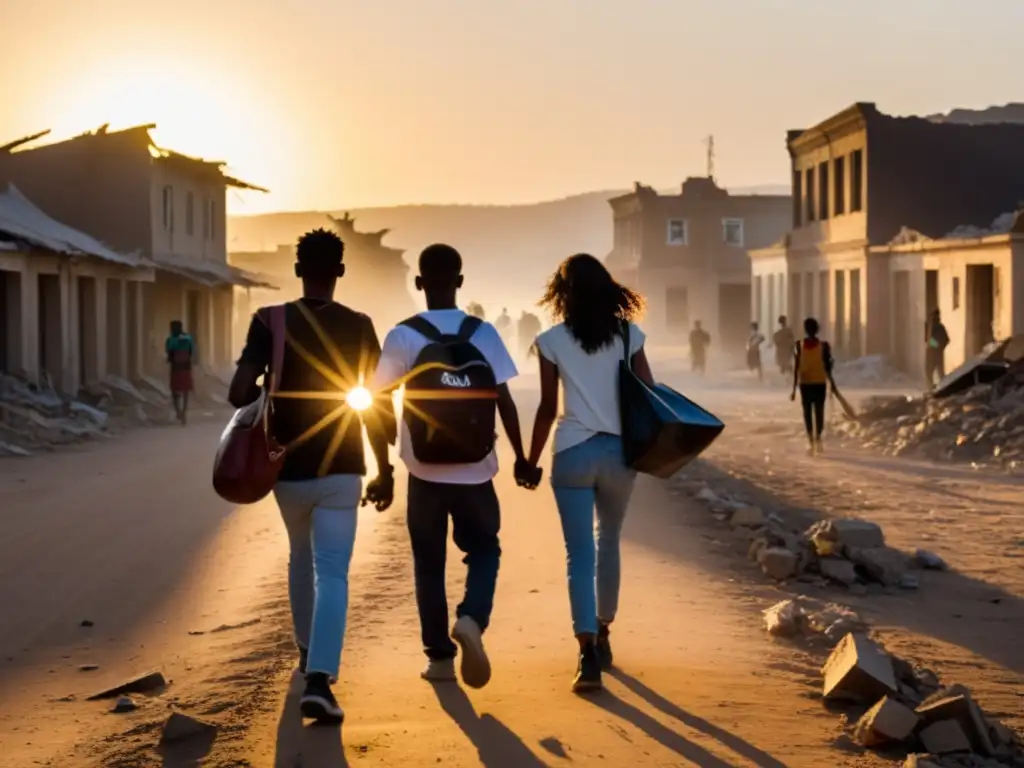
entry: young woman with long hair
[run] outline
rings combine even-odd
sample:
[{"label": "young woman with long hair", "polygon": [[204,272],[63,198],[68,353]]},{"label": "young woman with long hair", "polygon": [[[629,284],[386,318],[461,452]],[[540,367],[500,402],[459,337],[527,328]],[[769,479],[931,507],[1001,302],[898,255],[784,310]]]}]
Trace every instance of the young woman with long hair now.
[{"label": "young woman with long hair", "polygon": [[[650,385],[654,382],[644,350],[644,333],[633,323],[642,314],[644,303],[642,296],[617,282],[599,260],[585,253],[566,259],[551,278],[540,304],[549,310],[557,324],[536,338],[540,369],[541,399],[536,416],[528,462],[535,469],[557,417],[551,480],[566,542],[569,591],[574,632],[579,643],[579,658],[572,690],[580,692],[601,688],[601,672],[613,663],[608,631],[617,611],[620,580],[620,533],[636,475],[624,462],[618,395],[618,365],[627,353],[638,376]],[[558,415],[559,383],[564,388],[563,413]],[[628,327],[629,351],[624,350],[624,327]],[[595,510],[597,526],[595,545]]]}]

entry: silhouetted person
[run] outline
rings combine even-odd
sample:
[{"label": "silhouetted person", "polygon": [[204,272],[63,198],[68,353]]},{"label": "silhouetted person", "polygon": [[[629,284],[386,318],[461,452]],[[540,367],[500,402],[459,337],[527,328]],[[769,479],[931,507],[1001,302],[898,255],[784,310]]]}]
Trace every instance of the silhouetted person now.
[{"label": "silhouetted person", "polygon": [[927,388],[931,388],[945,377],[944,352],[950,341],[947,331],[941,320],[940,310],[936,308],[931,313],[926,323],[925,334],[926,349],[925,354],[925,365]]},{"label": "silhouetted person", "polygon": [[279,377],[270,427],[277,442],[288,451],[273,492],[289,537],[289,595],[300,668],[307,681],[299,704],[303,716],[325,722],[340,722],[344,715],[330,687],[338,675],[344,639],[349,596],[348,581],[365,473],[363,426],[376,459],[379,475],[366,486],[365,498],[383,512],[393,499],[393,470],[388,460],[388,442],[395,428],[391,397],[383,398],[361,413],[338,397],[362,385],[371,376],[381,351],[371,318],[333,300],[337,282],[345,273],[343,241],[334,233],[317,228],[298,239],[295,275],[302,280],[303,297],[282,307],[287,339],[281,371],[274,370],[274,322],[270,315],[282,308],[262,308],[254,314],[228,397],[239,408],[259,398],[258,378]]},{"label": "silhouetted person", "polygon": [[780,371],[784,375],[792,371],[794,357],[793,352],[795,341],[795,335],[788,325],[788,318],[784,315],[780,315],[778,319],[778,328],[772,337],[775,350],[776,361]]},{"label": "silhouetted person", "polygon": [[707,350],[711,342],[710,334],[703,328],[700,320],[695,320],[694,326],[689,335],[689,341],[692,370],[703,375],[706,370],[706,360]]},{"label": "silhouetted person", "polygon": [[195,347],[191,336],[184,332],[182,322],[174,319],[170,324],[170,334],[165,342],[165,350],[170,376],[169,385],[176,416],[182,425],[186,425],[189,395],[193,388],[192,368],[195,356]]},{"label": "silhouetted person", "polygon": [[526,471],[516,474],[520,484],[536,488],[536,468],[556,419],[551,479],[566,547],[572,625],[579,647],[577,670],[571,687],[578,693],[602,688],[602,670],[610,668],[613,660],[609,628],[618,613],[620,582],[620,542],[622,529],[637,473],[625,464],[617,374],[624,358],[628,358],[636,375],[649,386],[655,385],[644,349],[645,334],[633,321],[642,313],[643,297],[617,282],[599,260],[586,253],[567,258],[551,278],[541,303],[550,310],[557,323],[538,337],[541,397],[535,420],[527,469],[534,468],[534,478]]},{"label": "silhouetted person", "polygon": [[[424,651],[429,661],[420,676],[429,681],[455,681],[456,642],[462,655],[460,668],[463,683],[478,689],[490,681],[491,669],[482,638],[490,622],[500,558],[500,507],[493,480],[499,470],[495,444],[495,410],[518,462],[524,461],[518,414],[507,383],[519,373],[495,327],[458,309],[455,297],[463,282],[461,255],[450,245],[433,244],[421,252],[416,287],[425,293],[427,310],[404,321],[387,334],[375,378],[376,387],[387,390],[405,382],[400,454],[409,472],[406,516],[412,549],[416,595]],[[467,567],[464,595],[456,610],[456,622],[451,626],[446,588],[446,567],[449,517],[456,546],[464,553]]]},{"label": "silhouetted person", "polygon": [[746,347],[747,365],[749,370],[757,373],[759,380],[763,380],[763,369],[761,357],[761,347],[765,341],[765,337],[759,332],[759,326],[757,322],[751,322],[751,332],[748,338]]},{"label": "silhouetted person", "polygon": [[534,343],[542,328],[540,319],[534,314],[523,311],[518,322],[517,333],[517,340],[520,351],[524,356],[529,357]]},{"label": "silhouetted person", "polygon": [[507,343],[511,330],[512,321],[507,309],[503,307],[501,315],[496,320],[494,325],[502,339]]},{"label": "silhouetted person", "polygon": [[795,400],[798,388],[800,393],[805,427],[809,445],[808,452],[812,455],[821,454],[825,414],[825,406],[834,363],[829,343],[818,338],[819,324],[815,318],[807,318],[804,322],[805,338],[795,344],[793,353],[795,360],[792,399]]}]

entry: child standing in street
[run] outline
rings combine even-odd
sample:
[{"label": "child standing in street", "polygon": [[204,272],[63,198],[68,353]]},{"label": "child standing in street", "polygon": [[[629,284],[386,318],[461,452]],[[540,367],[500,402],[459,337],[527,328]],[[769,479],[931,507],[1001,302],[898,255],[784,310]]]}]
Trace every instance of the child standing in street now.
[{"label": "child standing in street", "polygon": [[805,338],[796,343],[794,351],[795,359],[793,388],[790,400],[795,400],[798,388],[800,393],[804,422],[809,444],[808,453],[812,455],[820,455],[822,451],[822,436],[824,427],[825,405],[834,363],[829,343],[818,338],[819,324],[815,318],[807,318],[804,322]]}]

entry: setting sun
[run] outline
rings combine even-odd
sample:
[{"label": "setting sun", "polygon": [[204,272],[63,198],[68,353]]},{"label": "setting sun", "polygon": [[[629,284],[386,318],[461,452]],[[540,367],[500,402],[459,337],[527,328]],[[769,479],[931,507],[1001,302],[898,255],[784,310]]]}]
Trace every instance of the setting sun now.
[{"label": "setting sun", "polygon": [[373,400],[373,396],[368,389],[362,386],[357,386],[348,392],[345,399],[346,404],[353,410],[361,412],[367,410],[372,406]]}]

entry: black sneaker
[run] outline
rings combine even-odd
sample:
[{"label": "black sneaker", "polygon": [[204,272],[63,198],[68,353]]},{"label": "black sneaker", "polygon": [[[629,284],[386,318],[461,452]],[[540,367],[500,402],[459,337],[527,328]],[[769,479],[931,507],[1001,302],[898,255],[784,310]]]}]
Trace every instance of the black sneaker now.
[{"label": "black sneaker", "polygon": [[590,644],[581,649],[577,671],[572,686],[573,692],[580,693],[600,690],[602,685],[600,659],[595,644]]},{"label": "black sneaker", "polygon": [[311,673],[307,677],[305,690],[300,701],[300,710],[303,717],[323,723],[341,723],[344,718],[344,712],[338,704],[331,690],[328,675],[321,673]]},{"label": "black sneaker", "polygon": [[298,671],[304,675],[306,672],[308,657],[308,649],[298,645],[299,657]]},{"label": "black sneaker", "polygon": [[613,663],[613,655],[609,637],[610,632],[607,624],[602,623],[599,628],[599,631],[596,643],[596,648],[599,659],[601,670],[606,671],[611,670]]}]

